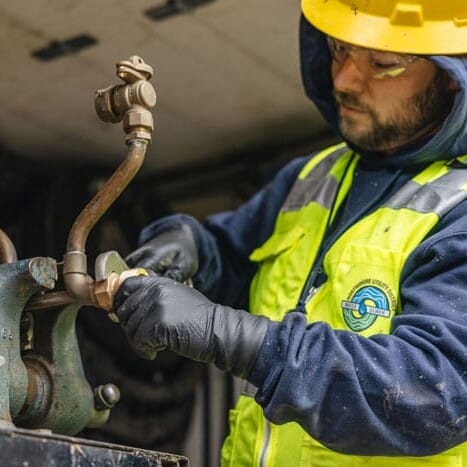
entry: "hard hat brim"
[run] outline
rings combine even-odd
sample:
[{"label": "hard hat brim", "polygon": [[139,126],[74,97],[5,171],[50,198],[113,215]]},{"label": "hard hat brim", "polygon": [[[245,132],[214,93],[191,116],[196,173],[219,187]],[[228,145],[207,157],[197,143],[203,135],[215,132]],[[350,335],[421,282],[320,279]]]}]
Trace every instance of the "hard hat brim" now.
[{"label": "hard hat brim", "polygon": [[442,20],[436,21],[424,19],[422,14],[414,10],[404,12],[396,11],[390,18],[382,16],[372,15],[355,7],[351,3],[335,0],[318,1],[302,0],[302,11],[305,17],[311,24],[324,33],[351,44],[372,49],[401,53],[428,55],[450,55],[467,54],[467,17],[450,20]]}]

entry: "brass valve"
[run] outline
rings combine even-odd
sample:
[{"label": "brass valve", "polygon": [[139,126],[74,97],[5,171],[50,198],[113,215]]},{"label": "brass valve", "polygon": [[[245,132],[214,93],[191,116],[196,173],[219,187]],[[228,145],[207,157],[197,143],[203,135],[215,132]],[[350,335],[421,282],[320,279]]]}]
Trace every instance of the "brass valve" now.
[{"label": "brass valve", "polygon": [[153,70],[151,66],[145,63],[143,59],[137,56],[132,56],[127,60],[119,61],[116,66],[117,76],[124,81],[125,85],[115,85],[96,91],[95,108],[98,115],[103,121],[115,123],[122,121],[127,141],[138,139],[151,140],[151,133],[154,128],[153,116],[150,110],[156,103],[156,95],[153,85],[147,81],[153,76]]}]

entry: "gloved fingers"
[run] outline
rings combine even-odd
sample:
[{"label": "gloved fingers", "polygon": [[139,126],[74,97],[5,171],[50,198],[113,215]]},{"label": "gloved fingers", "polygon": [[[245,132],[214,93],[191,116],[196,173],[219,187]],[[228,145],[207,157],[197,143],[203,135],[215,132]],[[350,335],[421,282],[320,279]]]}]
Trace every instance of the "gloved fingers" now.
[{"label": "gloved fingers", "polygon": [[[136,316],[136,313],[130,316],[125,329],[128,337],[139,354],[147,354],[153,351],[158,351],[165,350],[167,346],[167,337],[164,331],[162,332],[163,325],[158,324],[156,314],[158,310],[150,309],[146,311],[146,316]],[[148,314],[152,314],[152,316],[148,316]]]},{"label": "gloved fingers", "polygon": [[144,297],[145,295],[143,291],[138,290],[125,301],[117,311],[118,316],[122,325],[124,326],[125,332],[130,339],[134,340],[140,326],[148,321],[148,316],[152,307],[152,301],[148,302]]},{"label": "gloved fingers", "polygon": [[114,298],[114,309],[119,318],[121,323],[131,336],[136,332],[136,323],[146,321],[146,316],[158,308],[158,301],[162,294],[161,287],[168,279],[155,275],[149,276],[136,276],[126,279],[120,286]]},{"label": "gloved fingers", "polygon": [[128,291],[133,290],[120,306],[117,311],[121,323],[124,328],[127,338],[134,351],[141,357],[147,359],[154,359],[158,351],[166,349],[165,334],[156,331],[162,329],[157,322],[158,297],[160,297],[159,282],[166,279],[154,277],[146,277],[139,284],[134,282],[126,285]]},{"label": "gloved fingers", "polygon": [[121,308],[123,303],[125,303],[130,296],[136,291],[141,288],[146,286],[146,280],[151,278],[154,276],[133,276],[126,279],[119,287],[114,297],[113,304],[114,311]]},{"label": "gloved fingers", "polygon": [[171,265],[171,267],[166,269],[163,273],[164,276],[172,279],[178,282],[184,282],[194,276],[198,267],[197,261],[193,263],[194,262],[189,262],[184,258],[180,256],[177,256]]},{"label": "gloved fingers", "polygon": [[176,252],[170,251],[164,254],[159,256],[153,255],[152,261],[152,265],[150,266],[155,272],[162,273],[172,268],[176,267]]},{"label": "gloved fingers", "polygon": [[137,266],[144,267],[140,265],[140,262],[151,257],[151,248],[146,246],[142,246],[125,257],[125,262],[132,268]]},{"label": "gloved fingers", "polygon": [[139,289],[126,300],[119,309],[119,318],[121,323],[124,327],[125,334],[132,349],[138,356],[145,359],[152,360],[156,357],[158,351],[164,350],[166,346],[162,343],[158,343],[156,339],[153,339],[151,330],[154,326],[152,317],[148,316],[152,311],[151,304],[145,305],[141,303],[140,295],[144,295]]},{"label": "gloved fingers", "polygon": [[132,331],[127,328],[128,322],[135,312],[134,302],[136,297],[130,296],[123,301],[119,306],[114,308],[115,312],[119,319],[120,324],[125,327],[125,333],[127,334]]},{"label": "gloved fingers", "polygon": [[174,278],[184,274],[182,271],[183,265],[177,264],[177,256],[176,252],[167,252],[164,254],[156,254],[153,249],[148,248],[134,256],[129,255],[127,263],[131,267],[135,267],[135,266],[150,270],[162,275],[166,275],[168,277],[173,277],[169,274],[175,274]]},{"label": "gloved fingers", "polygon": [[147,269],[152,269],[157,273],[163,276],[174,280],[178,282],[183,282],[192,277],[196,271],[193,267],[194,266],[189,264],[185,261],[176,253],[172,255],[168,255],[160,260],[156,263],[151,265],[146,266],[142,265],[141,267],[145,267]]},{"label": "gloved fingers", "polygon": [[171,266],[173,259],[173,255],[166,253],[163,255],[156,254],[153,249],[144,247],[130,255],[125,258],[127,264],[131,267],[139,267],[153,270],[156,272],[162,273]]},{"label": "gloved fingers", "polygon": [[186,275],[182,270],[178,269],[173,269],[169,270],[164,273],[164,277],[166,277],[181,283],[185,281],[189,277],[185,277]]}]

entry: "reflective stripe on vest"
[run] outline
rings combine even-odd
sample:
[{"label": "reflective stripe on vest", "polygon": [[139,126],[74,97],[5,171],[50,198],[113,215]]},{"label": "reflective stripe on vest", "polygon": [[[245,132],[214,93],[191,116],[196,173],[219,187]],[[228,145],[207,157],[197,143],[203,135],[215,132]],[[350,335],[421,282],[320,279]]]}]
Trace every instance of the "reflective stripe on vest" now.
[{"label": "reflective stripe on vest", "polygon": [[345,145],[340,145],[338,149],[332,148],[332,151],[324,151],[316,160],[312,158],[313,166],[313,171],[308,166],[303,179],[299,176],[282,207],[282,211],[296,211],[313,201],[331,210],[334,198],[338,187],[339,181],[330,171],[340,156],[349,151]]},{"label": "reflective stripe on vest", "polygon": [[[408,256],[419,245],[441,217],[467,197],[467,170],[441,161],[432,164],[406,184],[381,207],[352,226],[334,243],[324,257],[323,266],[328,279],[307,305],[308,322],[325,321],[335,328],[356,332],[367,337],[379,333],[389,333],[392,319],[401,309],[399,289],[400,274]],[[285,312],[295,306],[323,239],[326,226],[331,221],[350,188],[358,157],[341,144],[316,155],[303,169],[279,213],[273,234],[264,244],[252,253],[250,259],[261,264],[252,284],[250,310],[277,320],[281,320]],[[395,458],[344,455],[331,451],[309,436],[295,422],[279,426],[266,422],[259,407],[249,395],[241,395],[235,409],[231,411],[231,432],[224,445],[222,455],[222,465],[232,467],[248,466],[285,467],[305,466],[324,467],[347,466],[387,467]],[[455,467],[467,466],[467,445],[463,444],[436,456],[418,457],[397,457],[399,466],[434,466]],[[458,158],[462,164],[466,157]]]}]

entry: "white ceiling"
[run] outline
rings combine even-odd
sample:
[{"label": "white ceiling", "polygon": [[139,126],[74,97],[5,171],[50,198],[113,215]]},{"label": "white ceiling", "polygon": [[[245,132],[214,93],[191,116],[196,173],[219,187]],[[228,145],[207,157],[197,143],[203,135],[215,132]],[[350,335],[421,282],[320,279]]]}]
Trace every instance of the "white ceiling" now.
[{"label": "white ceiling", "polygon": [[[152,81],[159,96],[154,113],[156,128],[144,168],[146,172],[173,168],[181,164],[207,160],[265,145],[269,147],[300,143],[322,132],[326,125],[303,93],[299,76],[298,45],[299,0],[218,0],[162,21],[152,21],[144,13],[147,9],[165,4],[165,0],[17,0],[0,0],[0,54],[3,64],[0,76],[0,144],[19,154],[39,160],[65,159],[75,162],[99,161],[110,166],[119,162],[125,149],[121,125],[103,124],[94,113],[94,90],[120,82],[115,74],[115,62],[137,54],[154,67],[155,73]],[[53,42],[65,40],[80,34],[89,34],[98,40],[98,44],[75,54],[44,62],[34,59],[30,53]]]}]

